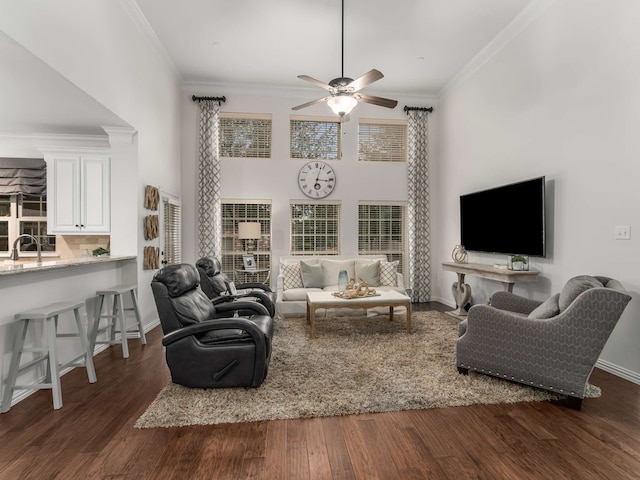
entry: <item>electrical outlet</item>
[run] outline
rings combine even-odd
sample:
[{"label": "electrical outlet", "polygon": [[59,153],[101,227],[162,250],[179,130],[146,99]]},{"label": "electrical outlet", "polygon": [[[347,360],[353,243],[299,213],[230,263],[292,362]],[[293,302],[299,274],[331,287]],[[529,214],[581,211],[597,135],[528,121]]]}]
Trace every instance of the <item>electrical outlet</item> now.
[{"label": "electrical outlet", "polygon": [[616,226],[614,230],[614,238],[617,240],[626,240],[630,239],[630,226]]}]

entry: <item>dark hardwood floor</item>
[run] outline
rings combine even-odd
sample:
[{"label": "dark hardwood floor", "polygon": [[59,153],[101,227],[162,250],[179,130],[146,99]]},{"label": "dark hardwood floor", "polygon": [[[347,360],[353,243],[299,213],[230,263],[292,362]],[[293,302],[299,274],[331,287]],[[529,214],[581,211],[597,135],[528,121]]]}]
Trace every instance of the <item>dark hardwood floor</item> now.
[{"label": "dark hardwood floor", "polygon": [[[143,430],[133,428],[134,423],[170,379],[165,363],[159,327],[148,334],[148,346],[130,339],[130,359],[122,359],[120,347],[112,347],[94,358],[99,382],[88,385],[84,369],[77,369],[62,377],[64,408],[53,411],[50,391],[39,391],[0,416],[0,479],[276,479],[539,479],[640,479],[640,387],[596,368],[590,382],[603,388],[601,398],[584,400],[581,412],[546,402],[475,406],[310,419],[287,420],[225,425]],[[443,309],[441,304],[422,304],[414,310]]]}]

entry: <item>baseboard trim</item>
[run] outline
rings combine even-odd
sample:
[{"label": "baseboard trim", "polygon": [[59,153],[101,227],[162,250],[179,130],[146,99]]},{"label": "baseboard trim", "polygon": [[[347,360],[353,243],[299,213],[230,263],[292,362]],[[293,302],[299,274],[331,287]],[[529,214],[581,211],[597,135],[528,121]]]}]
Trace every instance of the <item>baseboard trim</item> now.
[{"label": "baseboard trim", "polygon": [[447,298],[447,299],[437,296],[432,296],[430,300],[433,301],[441,303],[454,309],[458,306],[454,304],[456,303],[450,298]]},{"label": "baseboard trim", "polygon": [[640,385],[640,373],[629,370],[621,367],[612,363],[599,359],[596,363],[596,367],[622,378],[632,382],[636,384]]}]

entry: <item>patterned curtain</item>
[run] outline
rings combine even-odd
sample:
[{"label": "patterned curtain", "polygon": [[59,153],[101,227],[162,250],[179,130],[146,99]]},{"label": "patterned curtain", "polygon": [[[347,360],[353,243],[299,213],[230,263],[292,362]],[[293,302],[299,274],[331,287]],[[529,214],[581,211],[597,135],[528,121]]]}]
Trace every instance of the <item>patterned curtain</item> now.
[{"label": "patterned curtain", "polygon": [[430,301],[430,221],[429,188],[428,141],[428,112],[423,109],[410,109],[408,113],[408,151],[407,160],[408,182],[408,244],[409,262],[408,285],[412,290],[412,302],[425,302]]},{"label": "patterned curtain", "polygon": [[221,174],[219,148],[219,117],[220,107],[218,101],[208,100],[199,100],[200,112],[200,133],[197,198],[198,202],[197,218],[198,238],[197,250],[199,257],[210,256],[221,258],[222,254],[222,235],[220,190],[221,186]]}]

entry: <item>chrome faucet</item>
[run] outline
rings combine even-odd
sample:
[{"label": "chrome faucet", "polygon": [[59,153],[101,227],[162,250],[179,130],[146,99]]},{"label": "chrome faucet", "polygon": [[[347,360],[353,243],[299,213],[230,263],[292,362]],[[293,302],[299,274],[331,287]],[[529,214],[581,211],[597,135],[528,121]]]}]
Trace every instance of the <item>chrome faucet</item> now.
[{"label": "chrome faucet", "polygon": [[15,240],[13,244],[13,248],[10,257],[11,260],[18,260],[19,256],[17,246],[21,238],[27,237],[32,239],[35,241],[37,250],[37,262],[40,263],[42,262],[41,251],[41,246],[39,240],[35,236],[28,234],[20,234]]}]

